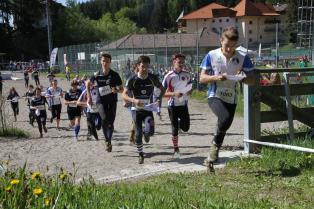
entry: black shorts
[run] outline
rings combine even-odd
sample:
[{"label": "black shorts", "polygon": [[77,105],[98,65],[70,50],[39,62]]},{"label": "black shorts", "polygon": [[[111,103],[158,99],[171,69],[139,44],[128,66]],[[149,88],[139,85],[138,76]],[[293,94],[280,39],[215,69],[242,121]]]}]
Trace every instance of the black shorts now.
[{"label": "black shorts", "polygon": [[52,105],[51,107],[52,117],[53,118],[61,119],[60,118],[62,107],[62,105],[60,104],[56,105]]},{"label": "black shorts", "polygon": [[67,108],[68,118],[69,120],[73,120],[77,117],[81,117],[81,112],[82,112],[80,107],[69,107]]}]

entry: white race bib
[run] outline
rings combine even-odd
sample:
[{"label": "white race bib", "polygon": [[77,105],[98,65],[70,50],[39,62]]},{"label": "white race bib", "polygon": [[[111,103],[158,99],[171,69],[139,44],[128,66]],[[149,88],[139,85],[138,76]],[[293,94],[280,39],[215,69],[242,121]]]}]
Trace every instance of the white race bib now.
[{"label": "white race bib", "polygon": [[74,103],[69,103],[68,106],[71,107],[77,107],[77,104],[76,103],[72,104]]},{"label": "white race bib", "polygon": [[90,105],[88,104],[87,106],[91,113],[97,113],[98,111],[98,109],[97,104],[92,103],[94,104]]},{"label": "white race bib", "polygon": [[39,110],[45,110],[45,105],[40,105],[36,106],[37,110],[41,111]]},{"label": "white race bib", "polygon": [[109,94],[112,93],[112,90],[110,86],[109,85],[107,86],[99,87],[99,90],[100,96],[104,96]]},{"label": "white race bib", "polygon": [[61,104],[60,96],[54,96],[53,99],[53,104],[56,105]]},{"label": "white race bib", "polygon": [[12,102],[16,103],[17,102],[18,102],[19,97],[13,97],[12,100]]},{"label": "white race bib", "polygon": [[228,88],[224,88],[220,87],[218,89],[217,87],[216,93],[216,97],[217,97],[224,101],[225,102],[233,104],[236,103],[235,100],[235,89]]}]

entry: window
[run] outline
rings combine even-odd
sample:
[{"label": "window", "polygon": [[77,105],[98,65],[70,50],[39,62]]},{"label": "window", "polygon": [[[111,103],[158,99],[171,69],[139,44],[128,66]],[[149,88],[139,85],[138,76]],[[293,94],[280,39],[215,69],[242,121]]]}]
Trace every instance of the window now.
[{"label": "window", "polygon": [[79,52],[78,54],[77,52],[78,58],[78,60],[85,60],[85,52]]},{"label": "window", "polygon": [[222,22],[222,19],[219,19],[219,22]]},{"label": "window", "polygon": [[252,42],[253,41],[252,38],[249,38],[249,42]]},{"label": "window", "polygon": [[204,22],[208,21],[206,20],[208,19],[204,19]]},{"label": "window", "polygon": [[249,34],[252,34],[252,30],[249,30]]},{"label": "window", "polygon": [[215,19],[214,20],[213,18],[212,23],[215,23]]},{"label": "window", "polygon": [[237,19],[236,17],[235,22],[238,22],[238,18]]},{"label": "window", "polygon": [[229,22],[229,19],[227,17],[226,22]]},{"label": "window", "polygon": [[250,26],[252,23],[253,25],[253,21],[249,21]]},{"label": "window", "polygon": [[262,39],[262,35],[261,34],[259,38]]}]

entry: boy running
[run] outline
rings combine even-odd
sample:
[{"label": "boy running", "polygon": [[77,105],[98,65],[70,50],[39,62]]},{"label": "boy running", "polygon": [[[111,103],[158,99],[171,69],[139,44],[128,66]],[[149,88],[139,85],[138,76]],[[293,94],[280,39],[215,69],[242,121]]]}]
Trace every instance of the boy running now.
[{"label": "boy running", "polygon": [[[138,58],[137,65],[138,73],[132,77],[127,81],[125,89],[123,93],[123,97],[126,102],[131,102],[135,111],[136,137],[136,143],[137,149],[139,156],[139,164],[143,164],[144,162],[143,141],[142,143],[143,134],[146,142],[149,142],[150,138],[154,133],[154,119],[153,114],[151,110],[146,108],[151,102],[153,97],[154,87],[160,88],[162,96],[164,92],[164,89],[161,84],[157,77],[152,74],[148,73],[150,61],[149,57],[143,55]],[[132,97],[128,96],[131,92]],[[144,129],[143,128],[143,123],[145,124]]]},{"label": "boy running", "polygon": [[172,56],[173,68],[165,77],[163,81],[163,86],[166,90],[164,96],[169,98],[168,103],[168,111],[172,129],[172,139],[174,151],[174,157],[176,158],[180,157],[179,147],[178,143],[179,137],[178,139],[178,134],[179,128],[185,132],[189,131],[190,125],[190,118],[188,108],[188,94],[190,94],[192,90],[191,75],[189,72],[184,70],[185,56],[182,54],[175,54]]}]

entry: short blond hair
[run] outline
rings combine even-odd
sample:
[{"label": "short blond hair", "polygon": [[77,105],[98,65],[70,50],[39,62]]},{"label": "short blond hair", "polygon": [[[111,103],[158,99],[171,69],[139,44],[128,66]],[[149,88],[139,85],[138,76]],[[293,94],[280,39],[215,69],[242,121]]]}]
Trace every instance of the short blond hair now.
[{"label": "short blond hair", "polygon": [[222,35],[222,37],[226,38],[231,41],[238,41],[239,37],[239,35],[238,30],[234,27],[228,27],[224,29]]}]

